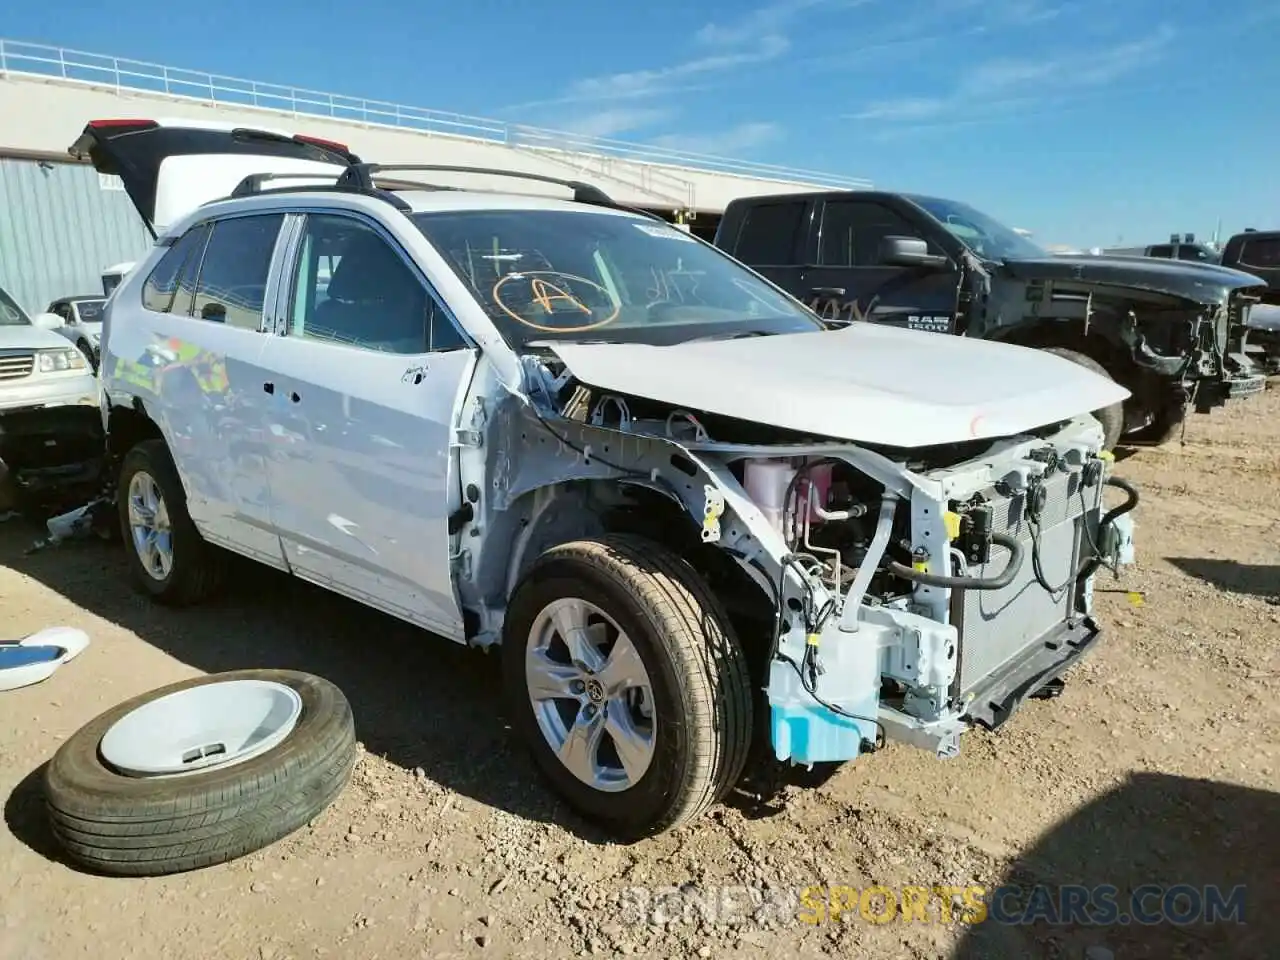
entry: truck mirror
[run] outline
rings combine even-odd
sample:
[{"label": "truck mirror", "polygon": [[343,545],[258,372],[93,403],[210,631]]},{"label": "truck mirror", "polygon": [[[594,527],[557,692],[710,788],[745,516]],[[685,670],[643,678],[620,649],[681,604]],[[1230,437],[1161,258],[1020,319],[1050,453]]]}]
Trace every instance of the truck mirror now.
[{"label": "truck mirror", "polygon": [[889,236],[882,239],[880,251],[881,264],[891,266],[940,268],[946,266],[949,261],[945,256],[930,254],[925,240],[912,237]]}]

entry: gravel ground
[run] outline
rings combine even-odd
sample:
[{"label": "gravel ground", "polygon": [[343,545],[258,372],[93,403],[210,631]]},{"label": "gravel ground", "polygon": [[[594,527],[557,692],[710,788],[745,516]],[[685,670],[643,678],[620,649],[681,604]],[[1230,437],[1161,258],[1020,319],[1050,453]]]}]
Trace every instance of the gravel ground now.
[{"label": "gravel ground", "polygon": [[[258,568],[242,571],[225,600],[185,613],[157,609],[129,591],[120,548],[94,541],[24,554],[40,531],[15,520],[0,526],[0,631],[12,637],[62,622],[89,630],[94,644],[48,682],[0,697],[0,787],[7,797],[0,845],[0,958],[340,958],[650,956],[658,958],[788,956],[1107,958],[1264,957],[1280,942],[1280,705],[1280,392],[1191,420],[1185,443],[1137,452],[1119,465],[1145,496],[1137,513],[1140,561],[1119,583],[1100,578],[1098,604],[1107,635],[1096,654],[1073,670],[1060,699],[1032,702],[996,735],[974,731],[951,762],[899,744],[855,763],[818,788],[791,787],[768,804],[736,802],[675,833],[628,847],[606,843],[554,800],[510,741],[497,707],[497,659],[462,650],[333,596]],[[183,676],[250,666],[307,669],[339,683],[352,702],[363,747],[351,787],[312,825],[266,850],[224,866],[167,878],[126,881],[85,875],[60,862],[42,818],[37,773],[62,739],[115,702]],[[1244,887],[1242,923],[1057,923],[1041,912],[1036,923],[970,922],[961,887],[1062,890],[1062,885],[1115,885],[1123,911],[1128,889],[1143,884]],[[888,909],[923,897],[903,887],[928,888],[924,919]]]}]

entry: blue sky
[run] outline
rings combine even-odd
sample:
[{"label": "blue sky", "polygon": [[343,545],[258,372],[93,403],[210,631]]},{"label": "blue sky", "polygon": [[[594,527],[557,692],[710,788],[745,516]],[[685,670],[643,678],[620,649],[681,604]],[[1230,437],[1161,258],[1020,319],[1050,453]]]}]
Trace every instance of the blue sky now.
[{"label": "blue sky", "polygon": [[1014,225],[1032,229],[1040,242],[1083,245],[1158,242],[1177,230],[1208,237],[1221,217],[1224,235],[1246,226],[1280,226],[1280,126],[1274,93],[1280,86],[1280,1],[1080,0],[780,0],[759,5],[718,0],[616,4],[567,0],[553,4],[492,0],[412,4],[371,0],[326,17],[315,3],[230,0],[198,5],[146,0],[111,6],[53,1],[11,4],[0,30],[6,37],[274,82],[872,179],[880,187],[942,194],[967,201]]}]

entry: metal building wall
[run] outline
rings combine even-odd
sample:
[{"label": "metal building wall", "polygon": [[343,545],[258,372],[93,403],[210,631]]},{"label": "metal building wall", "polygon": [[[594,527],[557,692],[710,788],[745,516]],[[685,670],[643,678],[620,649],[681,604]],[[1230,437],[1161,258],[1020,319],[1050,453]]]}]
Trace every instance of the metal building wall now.
[{"label": "metal building wall", "polygon": [[56,297],[102,292],[101,271],[109,265],[141,258],[151,246],[151,238],[117,178],[101,178],[89,165],[0,157],[0,285],[30,313],[40,312]]}]

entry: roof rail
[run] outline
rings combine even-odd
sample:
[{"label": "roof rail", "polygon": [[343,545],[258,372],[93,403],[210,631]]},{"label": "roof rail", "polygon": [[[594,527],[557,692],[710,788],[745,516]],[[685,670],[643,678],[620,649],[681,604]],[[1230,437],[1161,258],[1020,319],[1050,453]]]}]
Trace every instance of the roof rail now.
[{"label": "roof rail", "polygon": [[339,192],[367,196],[387,202],[402,212],[408,212],[413,208],[402,198],[395,195],[394,190],[420,190],[459,191],[460,187],[410,181],[379,179],[380,183],[374,180],[375,175],[385,171],[460,172],[498,176],[538,181],[566,187],[573,190],[573,201],[634,213],[661,222],[668,222],[656,213],[619,203],[595,186],[578,181],[561,179],[540,174],[467,166],[407,164],[380,164],[359,162],[351,164],[333,183],[270,187],[263,185],[278,180],[311,180],[322,179],[317,173],[280,173],[266,172],[248,175],[235,187],[229,198],[233,199],[268,193],[311,192]]},{"label": "roof rail", "polygon": [[366,189],[346,184],[342,175],[335,182],[316,184],[270,187],[263,187],[265,183],[277,180],[301,179],[310,180],[320,179],[315,173],[267,173],[249,174],[235,188],[228,198],[233,199],[256,195],[301,192],[334,192],[351,193],[381,199],[405,213],[411,209],[408,203],[388,190],[373,187]]}]

